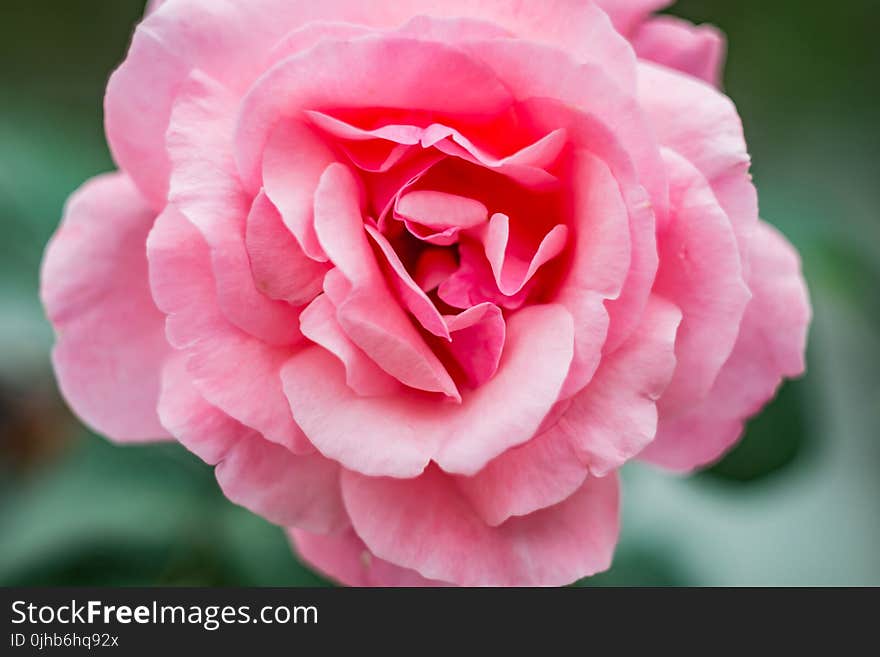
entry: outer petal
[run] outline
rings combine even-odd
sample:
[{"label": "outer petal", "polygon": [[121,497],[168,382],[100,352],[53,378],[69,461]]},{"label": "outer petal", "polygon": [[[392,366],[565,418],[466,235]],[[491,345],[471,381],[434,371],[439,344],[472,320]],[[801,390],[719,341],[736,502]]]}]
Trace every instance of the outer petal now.
[{"label": "outer petal", "polygon": [[639,98],[662,145],[675,151],[693,164],[708,181],[716,197],[732,224],[746,274],[751,237],[758,220],[757,194],[749,174],[750,160],[747,150],[741,121],[733,104],[726,96],[699,80],[666,68],[642,62],[639,67]]},{"label": "outer petal", "polygon": [[246,225],[251,199],[245,196],[239,182],[232,155],[232,136],[234,123],[235,103],[230,94],[219,84],[196,73],[185,83],[175,104],[167,139],[168,149],[173,166],[168,198],[201,232],[210,248],[218,305],[228,320],[244,331],[270,344],[281,345],[293,344],[303,339],[298,329],[298,311],[285,302],[267,297],[258,290],[255,284],[245,243]]},{"label": "outer petal", "polygon": [[580,486],[589,472],[591,476],[606,476],[642,450],[654,438],[657,426],[656,401],[670,380],[675,366],[674,348],[676,332],[681,316],[677,308],[658,297],[651,297],[640,328],[622,347],[604,358],[593,380],[573,398],[558,420],[545,431],[524,445],[504,452],[473,477],[458,477],[458,485],[485,521],[494,527],[512,516],[526,515],[564,500]]},{"label": "outer petal", "polygon": [[[627,84],[608,68],[610,53],[604,53],[604,58],[596,61],[581,62],[565,52],[518,40],[494,40],[469,43],[462,46],[476,59],[486,64],[504,83],[518,101],[547,98],[580,111],[582,121],[593,122],[610,131],[631,157],[640,181],[647,190],[658,213],[664,216],[667,203],[666,180],[655,137],[636,97],[636,88]],[[577,133],[563,123],[552,126],[535,126],[539,134],[565,128],[570,139],[581,145]],[[582,146],[610,162],[601,151],[603,145],[586,143]]]},{"label": "outer petal", "polygon": [[659,230],[660,265],[653,291],[674,302],[682,310],[683,318],[676,342],[677,367],[674,377],[661,402],[663,413],[670,414],[689,407],[705,397],[733,348],[750,294],[742,275],[741,260],[730,224],[703,176],[688,162],[672,151],[664,151],[670,176],[671,209],[669,222]]},{"label": "outer petal", "polygon": [[665,170],[655,138],[640,105],[630,92],[615,85],[600,67],[577,63],[564,53],[540,48],[532,43],[500,42],[474,44],[474,54],[490,64],[508,84],[538,134],[565,127],[572,145],[589,151],[606,163],[619,184],[631,223],[632,253],[627,281],[620,296],[607,304],[611,320],[604,351],[609,352],[619,347],[635,328],[644,308],[656,272],[657,258],[654,236],[655,215],[662,221],[668,210],[668,194]]},{"label": "outer petal", "polygon": [[46,250],[41,273],[41,297],[48,316],[59,336],[52,357],[61,391],[75,412],[95,430],[121,441],[140,441],[165,437],[167,433],[160,425],[156,411],[161,365],[171,350],[164,336],[164,316],[157,308],[150,294],[147,271],[146,240],[155,216],[127,177],[121,174],[108,174],[89,181],[68,200],[63,222]]},{"label": "outer petal", "polygon": [[346,368],[346,384],[359,394],[366,396],[392,394],[401,389],[401,384],[395,379],[380,368],[346,336],[336,317],[336,308],[327,294],[321,294],[301,314],[301,327],[305,336],[337,356]]},{"label": "outer petal", "polygon": [[[485,20],[515,35],[566,50],[578,58],[591,58],[599,47],[617,55],[607,59],[616,66],[631,65],[633,56],[625,41],[611,30],[603,29],[607,18],[591,4],[575,0],[550,0],[524,3],[519,0],[398,0],[381,4],[350,0],[325,0],[321,2],[291,2],[287,0],[256,0],[244,3],[209,0],[189,0],[185,2],[166,2],[137,28],[126,60],[112,76],[105,101],[106,127],[113,155],[121,167],[133,175],[138,186],[158,209],[165,200],[169,167],[163,144],[174,97],[180,85],[195,68],[225,82],[232,92],[242,94],[273,61],[274,51],[286,34],[310,23],[328,21],[386,28],[398,26],[417,15]],[[284,56],[292,54],[291,48],[280,48]],[[314,38],[305,40],[303,48],[314,43]]]},{"label": "outer petal", "polygon": [[478,389],[465,393],[461,404],[447,403],[419,392],[372,398],[359,397],[346,385],[343,367],[321,348],[307,349],[291,358],[282,371],[284,386],[294,417],[320,452],[348,467],[371,476],[413,477],[421,473],[432,458],[449,472],[473,474],[500,453],[531,438],[554,405],[571,360],[573,333],[570,315],[559,305],[528,307],[508,320],[505,352],[496,375]]},{"label": "outer petal", "polygon": [[370,478],[347,471],[343,473],[343,497],[355,530],[373,554],[432,579],[447,581],[464,586],[559,586],[606,569],[610,564],[619,529],[618,504],[618,484],[616,476],[589,479],[580,489],[562,503],[527,516],[511,519],[499,527],[489,527],[477,516],[452,480],[433,467],[416,479]]},{"label": "outer petal", "polygon": [[639,57],[676,70],[703,80],[716,87],[720,85],[725,55],[726,45],[722,33],[712,25],[695,26],[687,21],[667,16],[662,16],[646,22],[636,32],[633,38],[633,45]]},{"label": "outer petal", "polygon": [[216,303],[209,248],[200,232],[170,205],[157,220],[147,242],[151,288],[157,304],[167,314],[166,331],[169,342],[177,348],[186,350],[189,356],[188,368],[196,387],[207,401],[244,424],[258,431],[267,439],[301,453],[314,449],[294,422],[282,392],[279,371],[280,366],[292,353],[290,347],[271,347],[232,326],[221,313]]},{"label": "outer petal", "polygon": [[766,224],[760,223],[753,242],[750,282],[753,297],[746,311],[736,345],[705,402],[690,412],[674,419],[661,418],[657,439],[642,454],[646,460],[673,470],[686,471],[714,461],[735,443],[741,434],[745,420],[757,412],[775,393],[783,377],[797,376],[803,372],[807,330],[811,315],[808,293],[801,273],[798,254],[777,231]]},{"label": "outer petal", "polygon": [[[448,45],[392,36],[377,35],[354,40],[320,44],[300,55],[286,59],[267,72],[251,89],[242,104],[236,139],[237,162],[245,185],[252,192],[258,188],[263,154],[270,136],[277,125],[296,119],[307,110],[332,110],[339,107],[403,109],[409,111],[436,112],[440,117],[475,118],[494,117],[504,112],[512,102],[510,95],[490,69]],[[268,195],[280,205],[270,189]],[[448,93],[448,89],[457,89],[455,94]]]},{"label": "outer petal", "polygon": [[246,232],[246,246],[256,287],[270,298],[283,300],[294,305],[302,305],[312,300],[319,292],[328,266],[308,258],[284,225],[279,212],[262,191],[254,201],[248,216]]},{"label": "outer petal", "polygon": [[342,533],[327,535],[316,534],[299,529],[290,529],[288,533],[295,549],[301,558],[318,571],[344,585],[359,587],[416,587],[449,586],[445,583],[426,579],[413,570],[403,568],[373,556],[355,532],[350,529]]},{"label": "outer petal", "polygon": [[348,526],[347,515],[341,503],[338,465],[318,455],[297,456],[281,446],[266,441],[255,431],[239,423],[205,401],[193,385],[186,368],[185,355],[178,354],[165,366],[159,409],[163,424],[189,449],[212,465],[216,465],[215,473],[220,486],[229,499],[277,524],[289,526],[295,525],[319,532],[334,531]]},{"label": "outer petal", "polygon": [[561,397],[567,398],[583,388],[594,374],[599,363],[609,324],[609,316],[604,301],[618,298],[628,275],[632,250],[627,211],[617,182],[606,164],[587,151],[579,151],[574,159],[571,175],[573,189],[570,212],[573,224],[572,255],[567,267],[567,273],[560,286],[557,301],[568,307],[575,320],[575,348],[573,362]]},{"label": "outer petal", "polygon": [[616,29],[626,36],[630,36],[637,27],[654,12],[673,4],[674,0],[594,0],[610,17]]},{"label": "outer petal", "polygon": [[287,121],[280,124],[269,134],[262,162],[262,182],[266,193],[279,210],[285,225],[295,237],[305,254],[316,261],[327,261],[315,234],[313,198],[321,175],[327,167],[337,159],[331,148],[307,125],[298,121]]}]

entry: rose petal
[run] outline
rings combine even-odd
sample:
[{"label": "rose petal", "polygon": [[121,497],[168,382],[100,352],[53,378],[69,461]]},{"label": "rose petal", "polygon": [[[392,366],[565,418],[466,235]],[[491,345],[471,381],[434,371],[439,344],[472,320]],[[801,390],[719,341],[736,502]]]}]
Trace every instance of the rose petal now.
[{"label": "rose petal", "polygon": [[746,147],[741,120],[732,102],[719,92],[703,82],[663,67],[641,62],[639,69],[639,97],[661,144],[675,151],[689,161],[704,175],[732,225],[743,261],[744,271],[748,275],[749,245],[758,220],[757,194],[749,174],[750,160]]},{"label": "rose petal", "polygon": [[575,346],[573,362],[561,398],[568,398],[585,386],[592,377],[599,363],[609,324],[609,315],[605,305],[606,300],[619,298],[628,274],[632,250],[629,232],[629,218],[617,181],[606,164],[587,151],[578,151],[573,161],[573,168],[570,174],[572,182],[571,214],[574,236],[570,241],[572,253],[565,277],[561,283],[556,301],[565,305],[575,318]]},{"label": "rose petal", "polygon": [[423,251],[416,265],[414,279],[421,289],[426,292],[433,291],[458,269],[458,263],[454,254],[449,249],[435,248],[428,248]]},{"label": "rose petal", "polygon": [[[163,142],[176,91],[194,69],[220,80],[234,93],[244,93],[273,61],[276,47],[281,57],[304,51],[322,38],[347,39],[358,25],[385,28],[399,26],[415,16],[443,16],[487,21],[514,35],[570,52],[575,59],[606,61],[609,69],[623,78],[632,70],[634,58],[627,42],[608,27],[605,14],[587,2],[574,5],[568,0],[549,0],[538,3],[523,3],[519,0],[492,0],[476,3],[471,0],[410,0],[379,5],[353,0],[325,0],[321,2],[291,2],[287,0],[255,0],[244,4],[199,0],[168,3],[152,14],[137,28],[126,60],[113,75],[108,86],[105,107],[107,133],[115,161],[133,176],[137,185],[156,208],[161,209],[166,197],[169,166]],[[313,26],[313,35],[303,41],[302,50],[281,44],[287,32],[308,29]],[[349,25],[349,31],[340,33],[338,24]],[[250,172],[257,172],[256,159]],[[250,186],[254,195],[258,187]]]},{"label": "rose petal", "polygon": [[434,304],[425,293],[415,282],[409,274],[386,237],[370,225],[364,225],[367,233],[379,247],[386,260],[391,271],[391,282],[407,308],[426,330],[439,337],[450,340],[449,332],[446,323]]},{"label": "rose petal", "polygon": [[487,221],[488,213],[486,206],[477,200],[440,191],[426,190],[410,191],[401,196],[395,205],[395,212],[402,218],[436,230],[442,230],[452,227],[463,229],[473,228]]},{"label": "rose petal", "polygon": [[615,27],[622,35],[629,36],[647,18],[654,12],[673,4],[674,0],[595,0],[596,4],[609,15]]},{"label": "rose petal", "polygon": [[687,408],[705,397],[733,348],[750,294],[743,278],[736,240],[727,217],[720,207],[705,179],[691,164],[672,151],[664,150],[670,176],[671,208],[669,223],[659,231],[660,264],[653,292],[673,301],[681,310],[683,318],[676,340],[676,372],[661,402],[662,412],[670,416]]},{"label": "rose petal", "polygon": [[143,441],[167,437],[156,414],[161,365],[171,351],[164,335],[164,316],[153,302],[148,283],[146,252],[146,238],[155,216],[125,174],[108,174],[89,181],[72,196],[66,207],[63,222],[47,247],[41,270],[41,298],[57,334],[52,359],[61,392],[77,415],[97,431],[119,441]]},{"label": "rose petal", "polygon": [[414,587],[449,586],[442,582],[425,579],[413,570],[405,569],[373,556],[353,530],[329,535],[316,534],[299,529],[290,529],[288,533],[295,550],[303,561],[324,575],[344,585],[359,587]]},{"label": "rose petal", "polygon": [[633,38],[633,44],[638,56],[703,80],[716,87],[720,85],[726,49],[724,37],[718,29],[710,25],[695,26],[687,21],[669,16],[661,16],[645,22],[637,29]]},{"label": "rose petal", "polygon": [[266,194],[278,208],[285,225],[295,237],[305,254],[313,260],[324,262],[327,258],[317,239],[315,232],[313,198],[321,175],[328,165],[337,160],[331,148],[304,123],[293,120],[280,122],[271,132],[268,137],[262,163],[262,180]]},{"label": "rose petal", "polygon": [[[511,101],[509,94],[488,68],[477,63],[459,51],[443,44],[389,36],[372,36],[353,41],[319,44],[302,55],[287,59],[263,75],[247,95],[241,109],[237,140],[238,166],[247,188],[255,190],[259,184],[259,164],[270,133],[275,125],[305,110],[319,110],[341,106],[352,108],[382,107],[431,112],[450,117],[496,116],[507,108]],[[459,90],[454,94],[447,93],[450,87]],[[383,79],[383,84],[375,85],[375,79]]]},{"label": "rose petal", "polygon": [[498,368],[505,342],[506,326],[502,312],[495,304],[485,303],[470,308],[457,315],[445,318],[452,340],[447,347],[460,366],[472,387],[478,387],[493,377]]},{"label": "rose petal", "polygon": [[272,347],[244,333],[228,323],[216,304],[209,248],[200,232],[173,207],[169,206],[157,220],[147,240],[147,253],[150,266],[150,286],[157,305],[167,314],[166,331],[170,343],[178,349],[186,350],[189,356],[188,367],[195,386],[206,400],[240,422],[258,431],[267,439],[301,454],[315,450],[292,420],[289,408],[281,391],[278,367],[291,353],[290,347]]},{"label": "rose petal", "polygon": [[447,581],[463,586],[561,586],[608,568],[619,531],[618,502],[618,484],[616,476],[588,479],[580,489],[562,503],[527,516],[512,519],[498,527],[487,526],[475,513],[452,480],[434,467],[415,479],[373,478],[345,471],[342,478],[344,500],[355,530],[373,554],[403,567],[415,570],[424,577]]},{"label": "rose petal", "polygon": [[324,172],[315,197],[315,224],[318,237],[327,255],[353,287],[344,301],[338,305],[338,320],[346,334],[384,370],[405,384],[426,391],[441,392],[456,400],[460,398],[454,382],[389,292],[368,242],[359,205],[359,192],[356,180],[343,164],[333,164]]},{"label": "rose petal", "polygon": [[347,337],[336,319],[336,308],[328,295],[320,295],[303,311],[300,317],[302,331],[305,336],[337,356],[346,368],[346,382],[358,395],[371,396],[393,394],[400,390],[400,383],[381,369]]},{"label": "rose petal", "polygon": [[752,269],[749,281],[753,296],[746,310],[736,345],[707,398],[702,404],[675,418],[661,417],[657,438],[641,455],[648,461],[675,471],[688,471],[716,460],[735,443],[742,433],[744,422],[773,397],[783,377],[796,377],[804,371],[804,353],[811,312],[807,289],[800,270],[800,262],[796,251],[776,230],[761,221],[755,234],[752,253]]},{"label": "rose petal", "polygon": [[185,354],[178,354],[164,367],[159,412],[164,426],[188,448],[211,465],[216,465],[215,474],[221,487],[228,498],[274,523],[289,526],[299,526],[320,532],[334,531],[348,526],[348,519],[341,500],[338,465],[318,455],[296,456],[283,447],[266,441],[256,432],[239,423],[206,402],[194,387],[187,371]]},{"label": "rose petal", "polygon": [[486,255],[492,269],[498,289],[503,295],[512,296],[520,292],[541,266],[561,253],[565,246],[569,229],[563,225],[557,225],[546,235],[529,261],[524,260],[508,251],[510,235],[509,219],[505,214],[497,213],[492,216],[483,238]]},{"label": "rose petal", "polygon": [[[501,452],[530,439],[555,403],[571,359],[573,329],[570,317],[562,306],[529,306],[508,320],[506,347],[498,371],[492,379],[464,396],[461,404],[442,403],[416,392],[373,398],[358,397],[346,384],[344,370],[334,358],[319,348],[306,349],[292,357],[282,371],[284,386],[295,418],[314,444],[325,456],[339,461],[346,467],[371,476],[413,477],[421,473],[432,458],[449,472],[472,474]],[[540,358],[534,356],[534,345],[541,345]]]},{"label": "rose petal", "polygon": [[278,210],[262,191],[254,201],[247,219],[246,244],[251,268],[257,288],[270,298],[283,300],[297,307],[313,300],[321,288],[324,276],[328,270],[328,266],[308,258],[284,224]]},{"label": "rose petal", "polygon": [[656,401],[670,380],[675,366],[674,347],[676,330],[682,316],[676,307],[657,296],[651,298],[639,329],[621,348],[605,358],[589,385],[574,397],[558,419],[546,430],[524,445],[505,452],[472,477],[459,477],[457,483],[484,520],[495,527],[513,516],[525,515],[563,501],[580,486],[589,472],[591,476],[605,477],[637,454],[654,438],[657,425]]},{"label": "rose petal", "polygon": [[167,139],[169,156],[173,165],[169,189],[169,199],[201,232],[209,246],[217,291],[217,302],[223,313],[237,327],[266,342],[276,345],[294,344],[302,339],[298,329],[298,311],[285,302],[268,298],[256,289],[245,244],[245,228],[250,205],[239,184],[231,149],[234,123],[235,99],[219,84],[199,74],[194,74],[179,92],[172,115]]}]

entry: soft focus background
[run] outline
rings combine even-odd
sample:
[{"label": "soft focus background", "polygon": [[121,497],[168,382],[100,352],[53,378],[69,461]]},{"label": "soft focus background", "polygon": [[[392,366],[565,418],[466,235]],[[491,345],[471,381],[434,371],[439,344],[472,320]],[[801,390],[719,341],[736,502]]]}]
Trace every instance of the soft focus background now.
[{"label": "soft focus background", "polygon": [[[583,585],[880,585],[880,218],[880,84],[879,3],[875,0],[681,0],[671,13],[700,22],[712,22],[726,31],[731,45],[725,85],[743,115],[764,217],[781,228],[801,251],[815,309],[806,378],[786,385],[760,418],[750,423],[745,441],[714,468],[682,479],[636,465],[625,468],[624,531],[613,569]],[[0,538],[0,585],[115,585],[119,584],[220,585],[315,585],[323,582],[295,561],[280,530],[224,500],[209,468],[177,445],[117,448],[83,428],[65,407],[55,388],[48,356],[53,337],[38,301],[38,269],[44,245],[58,222],[66,196],[88,177],[112,168],[102,129],[101,102],[106,77],[125,54],[129,35],[143,8],[143,0],[3,0],[0,4]]]}]

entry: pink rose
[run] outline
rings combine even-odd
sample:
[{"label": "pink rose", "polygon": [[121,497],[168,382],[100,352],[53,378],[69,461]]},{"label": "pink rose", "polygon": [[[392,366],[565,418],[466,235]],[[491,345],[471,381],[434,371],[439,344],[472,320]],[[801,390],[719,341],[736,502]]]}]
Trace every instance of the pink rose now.
[{"label": "pink rose", "polygon": [[59,335],[53,358],[62,392],[85,423],[121,442],[174,437],[210,464],[228,498],[287,528],[299,555],[329,576],[347,584],[559,585],[607,569],[620,529],[617,469],[635,456],[679,472],[712,462],[735,443],[746,419],[771,398],[783,377],[801,374],[810,310],[796,252],[776,231],[760,221],[740,120],[732,103],[705,80],[716,82],[724,45],[714,30],[650,16],[659,0],[482,0],[247,0],[167,0],[138,26],[127,59],[109,80],[105,129],[120,172],[98,177],[74,194],[44,260],[42,298]]}]

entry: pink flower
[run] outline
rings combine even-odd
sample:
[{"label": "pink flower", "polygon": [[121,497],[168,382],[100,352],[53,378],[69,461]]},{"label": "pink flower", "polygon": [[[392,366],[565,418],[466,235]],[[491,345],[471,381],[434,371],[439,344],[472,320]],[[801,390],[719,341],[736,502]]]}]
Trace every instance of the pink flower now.
[{"label": "pink flower", "polygon": [[62,391],[82,420],[119,442],[173,437],[211,464],[228,498],[287,528],[299,555],[330,576],[347,584],[561,585],[608,568],[619,532],[618,468],[635,457],[681,472],[712,462],[735,443],[746,419],[771,398],[783,377],[801,374],[810,309],[796,251],[760,220],[740,121],[732,103],[713,87],[724,49],[715,30],[650,16],[659,0],[485,0],[321,0],[167,0],[138,26],[127,58],[108,83],[105,129],[120,172],[98,177],[73,195],[45,257],[43,301],[59,335],[53,361]]}]

